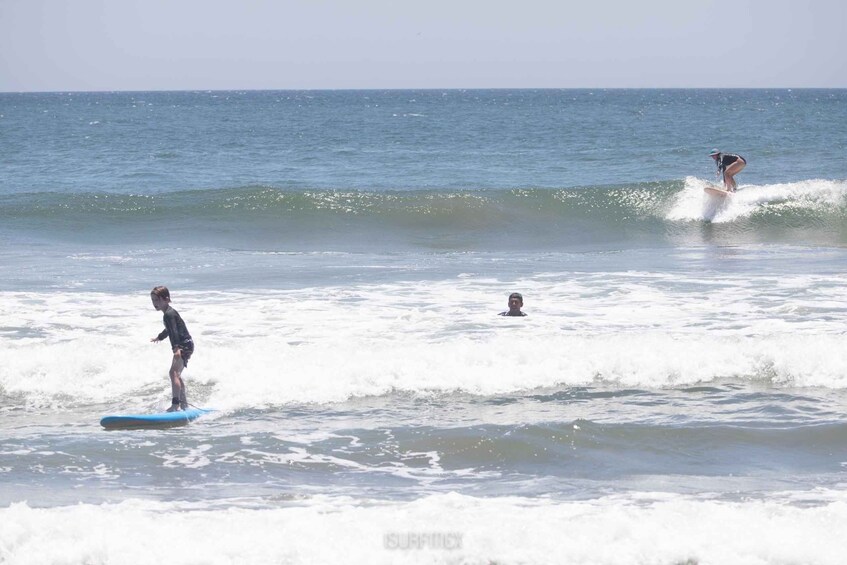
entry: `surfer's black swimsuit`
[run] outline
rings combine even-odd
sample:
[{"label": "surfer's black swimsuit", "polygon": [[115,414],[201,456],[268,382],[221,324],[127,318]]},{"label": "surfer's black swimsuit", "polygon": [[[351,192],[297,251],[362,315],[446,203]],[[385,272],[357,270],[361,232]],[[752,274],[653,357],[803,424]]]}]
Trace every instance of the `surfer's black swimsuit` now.
[{"label": "surfer's black swimsuit", "polygon": [[728,166],[734,163],[740,159],[740,160],[746,164],[746,160],[742,156],[735,154],[728,154],[720,153],[718,155],[717,164],[719,173],[723,174]]},{"label": "surfer's black swimsuit", "polygon": [[182,352],[183,363],[187,367],[187,362],[194,350],[194,344],[184,322],[176,310],[169,305],[163,316],[165,330],[158,335],[157,339],[161,341],[167,336],[170,341],[172,349],[179,348]]},{"label": "surfer's black swimsuit", "polygon": [[523,312],[521,312],[517,314],[513,314],[509,311],[504,311],[506,312],[502,312],[498,315],[503,316],[527,316],[527,314]]}]

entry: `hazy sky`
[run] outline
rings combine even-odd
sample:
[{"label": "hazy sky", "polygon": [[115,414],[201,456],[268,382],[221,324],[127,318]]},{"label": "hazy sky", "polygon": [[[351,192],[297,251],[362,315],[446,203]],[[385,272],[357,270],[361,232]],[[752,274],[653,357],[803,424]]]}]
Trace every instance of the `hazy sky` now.
[{"label": "hazy sky", "polygon": [[736,0],[719,2],[684,0],[417,0],[0,0],[0,91],[243,89],[574,87],[847,87],[847,2],[843,0]]}]

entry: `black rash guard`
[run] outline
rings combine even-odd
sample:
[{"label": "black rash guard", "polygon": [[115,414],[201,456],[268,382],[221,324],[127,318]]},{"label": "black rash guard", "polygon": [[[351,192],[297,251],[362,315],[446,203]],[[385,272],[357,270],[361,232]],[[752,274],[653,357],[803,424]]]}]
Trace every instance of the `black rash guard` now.
[{"label": "black rash guard", "polygon": [[169,305],[167,309],[164,313],[163,320],[166,329],[158,335],[158,340],[162,340],[168,336],[173,350],[177,347],[193,350],[193,341],[188,331],[184,322],[176,310]]},{"label": "black rash guard", "polygon": [[746,160],[739,155],[735,154],[728,154],[720,153],[718,155],[717,164],[719,173],[723,173],[728,166],[740,159],[742,161],[746,164]]}]

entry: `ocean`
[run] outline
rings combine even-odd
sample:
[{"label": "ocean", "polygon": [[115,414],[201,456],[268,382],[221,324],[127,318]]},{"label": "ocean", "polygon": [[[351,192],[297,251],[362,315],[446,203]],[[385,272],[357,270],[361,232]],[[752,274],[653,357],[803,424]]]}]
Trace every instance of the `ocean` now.
[{"label": "ocean", "polygon": [[[505,90],[0,93],[0,564],[221,564],[382,563],[509,564],[842,564],[847,543],[847,90]],[[164,328],[148,292],[165,284],[197,345],[185,374],[189,403],[216,411],[184,427],[106,432],[98,423],[104,414],[157,412],[170,404],[169,347],[149,341]],[[720,200],[702,191],[716,180],[712,147],[746,157],[738,194]],[[501,317],[511,292],[523,293],[525,317]]]}]

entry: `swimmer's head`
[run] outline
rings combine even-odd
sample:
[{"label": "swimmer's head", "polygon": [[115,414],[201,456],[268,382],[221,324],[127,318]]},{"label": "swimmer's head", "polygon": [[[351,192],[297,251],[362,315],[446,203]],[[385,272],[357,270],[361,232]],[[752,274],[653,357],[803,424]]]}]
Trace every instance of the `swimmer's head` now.
[{"label": "swimmer's head", "polygon": [[519,310],[523,305],[523,299],[520,293],[515,292],[509,295],[508,303],[510,310]]}]

